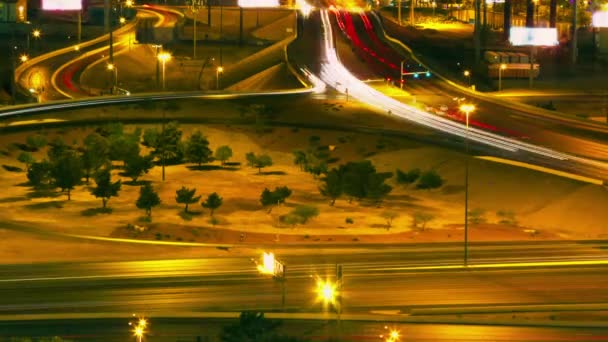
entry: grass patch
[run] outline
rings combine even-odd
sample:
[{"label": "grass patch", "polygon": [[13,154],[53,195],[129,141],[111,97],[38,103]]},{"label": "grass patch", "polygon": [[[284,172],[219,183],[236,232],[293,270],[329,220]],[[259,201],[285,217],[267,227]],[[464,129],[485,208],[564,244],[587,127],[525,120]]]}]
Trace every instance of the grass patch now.
[{"label": "grass patch", "polygon": [[23,172],[23,169],[19,167],[8,165],[3,164],[2,166],[6,171],[13,172]]},{"label": "grass patch", "polygon": [[112,208],[105,207],[107,208],[90,208],[83,210],[82,210],[80,214],[83,216],[87,216],[87,217],[91,216],[95,216],[99,214],[109,214],[113,212]]},{"label": "grass patch", "polygon": [[182,210],[183,211],[180,211],[178,215],[184,220],[187,221],[191,221],[193,217],[193,215],[192,214],[188,212],[188,213]]},{"label": "grass patch", "polygon": [[39,210],[41,209],[56,208],[58,209],[63,207],[63,205],[64,201],[50,201],[46,202],[43,202],[25,205],[26,208],[30,209]]},{"label": "grass patch", "polygon": [[[123,182],[121,183],[127,185],[132,186],[141,186],[152,183],[148,180],[138,180],[136,181],[129,181]],[[122,173],[119,174],[122,175]]]},{"label": "grass patch", "polygon": [[138,222],[144,223],[148,223],[152,222],[152,218],[151,217],[146,215],[147,216],[142,216],[138,218]]},{"label": "grass patch", "polygon": [[283,171],[264,171],[260,173],[257,173],[257,175],[264,175],[262,176],[269,175],[286,175],[287,173]]},{"label": "grass patch", "polygon": [[33,189],[33,191],[29,192],[26,196],[31,199],[34,198],[45,198],[47,197],[54,198],[58,197],[62,195],[61,193],[52,188],[40,188],[36,189]]},{"label": "grass patch", "polygon": [[38,151],[38,148],[28,145],[24,143],[13,143],[13,146],[22,151],[27,152],[34,152]]}]

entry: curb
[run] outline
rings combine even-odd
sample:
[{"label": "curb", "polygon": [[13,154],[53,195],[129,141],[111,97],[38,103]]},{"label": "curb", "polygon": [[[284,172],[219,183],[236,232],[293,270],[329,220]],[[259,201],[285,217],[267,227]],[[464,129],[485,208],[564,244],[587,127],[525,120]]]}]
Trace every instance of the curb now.
[{"label": "curb", "polygon": [[[475,319],[420,317],[414,317],[406,315],[345,314],[337,315],[333,313],[270,313],[264,313],[266,318],[273,319],[322,321],[335,320],[345,321],[422,324],[446,324],[469,325],[516,326],[557,327],[582,328],[608,328],[608,322],[570,321],[538,320],[516,321],[500,319]],[[0,322],[44,321],[49,320],[82,320],[105,319],[131,319],[134,315],[129,313],[102,312],[98,313],[81,313],[47,314],[1,315]],[[224,319],[238,319],[241,312],[161,312],[146,317],[153,319],[158,318],[189,319],[203,319],[207,318]]]},{"label": "curb", "polygon": [[410,310],[410,315],[415,316],[421,316],[465,314],[507,313],[524,312],[546,312],[569,311],[608,311],[608,303],[591,303],[587,304],[541,304],[519,305],[507,305],[485,306],[463,307],[446,307],[424,308],[415,308]]}]

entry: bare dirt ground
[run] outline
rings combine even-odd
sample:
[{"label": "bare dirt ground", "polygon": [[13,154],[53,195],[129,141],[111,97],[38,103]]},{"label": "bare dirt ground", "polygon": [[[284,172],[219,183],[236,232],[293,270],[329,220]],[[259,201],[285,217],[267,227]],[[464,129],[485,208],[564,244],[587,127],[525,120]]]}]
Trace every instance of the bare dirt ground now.
[{"label": "bare dirt ground", "polygon": [[[220,145],[229,145],[235,154],[230,161],[241,165],[224,169],[215,161],[203,171],[192,170],[189,164],[166,167],[167,181],[161,182],[161,167],[155,167],[140,180],[150,182],[159,193],[162,203],[152,211],[152,222],[146,232],[139,233],[127,228],[128,224],[146,226],[140,219],[145,214],[134,206],[140,187],[124,184],[119,197],[110,199],[111,214],[99,214],[94,211],[102,202],[91,195],[85,183],[73,190],[71,202],[61,193],[40,194],[27,185],[26,173],[0,170],[0,222],[15,222],[30,227],[62,233],[180,242],[235,243],[254,244],[258,243],[282,245],[340,243],[351,244],[413,242],[448,242],[462,240],[464,187],[464,166],[462,154],[446,148],[436,147],[403,137],[327,129],[265,126],[266,133],[258,133],[252,125],[208,123],[204,124],[182,124],[185,139],[198,128],[208,137],[212,151]],[[469,209],[482,212],[480,224],[471,224],[470,241],[503,241],[565,239],[595,239],[608,237],[608,210],[608,193],[605,188],[534,171],[472,158],[470,165]],[[333,207],[318,191],[319,181],[293,164],[292,150],[308,148],[310,136],[320,137],[320,144],[336,146],[330,156],[339,159],[329,167],[355,160],[370,159],[379,171],[407,170],[416,167],[424,170],[435,169],[446,181],[441,189],[429,191],[396,185],[393,179],[387,181],[395,188],[379,206],[339,199]],[[425,135],[425,130],[391,121],[389,117],[373,119],[360,105],[327,103],[325,110],[291,109],[290,115],[276,119],[287,124],[301,122],[305,116],[309,124],[322,121],[331,124],[338,121],[375,127],[404,128],[405,132]],[[0,260],[44,260],[40,249],[64,261],[68,245],[79,246],[75,250],[84,252],[81,241],[57,243],[23,234],[2,232]],[[215,215],[219,222],[214,226],[209,219],[209,213],[198,204],[190,206],[194,214],[183,219],[183,206],[175,202],[175,191],[182,186],[193,187],[204,197],[215,191],[225,200]],[[184,103],[180,111],[167,113],[168,118],[177,118],[185,114],[238,119],[243,117],[229,103],[221,106]],[[23,130],[0,134],[0,164],[25,168],[16,159],[20,152],[14,143],[23,143],[33,131]],[[135,116],[142,110],[128,107],[97,108],[65,113],[65,119],[78,116],[109,119]],[[38,128],[38,132],[47,136],[48,140],[60,135],[68,144],[80,145],[83,138],[96,127],[89,123],[87,127]],[[258,202],[262,189],[286,185],[294,191],[287,203],[268,212]],[[288,226],[278,220],[300,203],[318,207],[321,214],[304,225]],[[270,154],[275,164],[258,175],[258,170],[246,166],[244,154],[250,152]],[[88,257],[97,253],[103,258],[135,257],[121,243],[111,257],[104,246],[92,248]],[[433,217],[424,230],[413,227],[412,218],[415,212],[431,213]],[[517,222],[514,226],[501,224],[497,211],[512,211]],[[398,214],[389,227],[382,215],[387,209]],[[160,109],[146,109],[146,117],[162,116]],[[31,255],[23,259],[22,245],[27,245]],[[176,250],[175,257],[188,257],[189,252]],[[34,154],[39,160],[45,156],[46,150]],[[40,119],[58,118],[56,114],[50,114]],[[113,177],[118,179],[120,170],[114,170]],[[143,129],[153,124],[139,124]],[[128,131],[136,125],[126,125]],[[354,223],[345,223],[348,217]]]}]

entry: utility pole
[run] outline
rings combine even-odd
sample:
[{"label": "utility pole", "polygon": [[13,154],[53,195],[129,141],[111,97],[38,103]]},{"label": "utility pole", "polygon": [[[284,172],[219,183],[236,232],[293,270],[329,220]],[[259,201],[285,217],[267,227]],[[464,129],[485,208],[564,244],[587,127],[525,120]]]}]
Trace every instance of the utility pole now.
[{"label": "utility pole", "polygon": [[477,66],[480,62],[481,54],[481,36],[480,38],[481,30],[480,19],[481,5],[480,0],[474,0],[474,6],[475,8],[474,13],[475,17],[474,28],[474,46],[475,62]]},{"label": "utility pole", "polygon": [[401,9],[402,5],[402,0],[398,0],[398,23],[401,27],[402,23]]},{"label": "utility pole", "polygon": [[414,26],[415,24],[415,16],[414,12],[415,4],[415,0],[411,0],[410,7],[410,25]]},{"label": "utility pole", "polygon": [[572,33],[571,40],[571,61],[574,66],[577,62],[577,23],[577,0],[574,0],[572,4],[573,5],[572,10],[572,14],[571,35]]}]

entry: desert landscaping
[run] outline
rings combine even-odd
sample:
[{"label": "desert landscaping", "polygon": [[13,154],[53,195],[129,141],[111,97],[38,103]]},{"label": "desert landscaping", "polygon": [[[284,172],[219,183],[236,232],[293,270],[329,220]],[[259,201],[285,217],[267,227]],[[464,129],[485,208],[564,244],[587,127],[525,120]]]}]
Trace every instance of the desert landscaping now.
[{"label": "desert landscaping", "polygon": [[[199,130],[206,139],[213,154],[219,146],[229,146],[232,153],[225,163],[212,159],[200,166],[185,159],[181,162],[166,166],[166,180],[162,181],[161,159],[154,158],[153,167],[134,181],[124,175],[124,161],[112,161],[111,182],[122,181],[117,196],[109,198],[107,210],[101,210],[102,200],[92,194],[95,184],[93,173],[88,184],[84,180],[70,191],[70,199],[58,188],[51,186],[42,191],[28,183],[27,166],[17,160],[34,136],[47,142],[30,154],[37,162],[48,157],[49,144],[59,138],[73,151],[81,151],[85,137],[93,133],[120,127],[127,136],[139,130],[139,144],[144,143],[146,130],[162,131],[162,124],[107,124],[28,129],[2,134],[0,143],[2,147],[0,185],[4,190],[0,196],[1,220],[60,233],[163,241],[254,244],[291,243],[297,244],[334,243],[451,242],[462,240],[464,187],[463,154],[444,148],[431,146],[404,138],[333,130],[251,125],[168,123],[181,131],[181,141],[186,147],[191,136]],[[540,240],[555,239],[595,239],[608,237],[606,206],[608,199],[607,188],[539,172],[472,158],[470,165],[469,219],[471,241]],[[343,194],[334,201],[320,192],[324,174],[314,175],[295,163],[296,151],[317,156],[316,162],[324,161],[328,170],[353,162],[369,160],[391,189],[377,199],[357,198]],[[439,187],[420,190],[420,177],[410,184],[398,180],[397,169],[405,173],[417,169],[424,173],[431,170],[442,179]],[[136,205],[141,187],[148,183],[158,195],[161,204],[152,208],[150,217]],[[260,197],[264,189],[271,190],[285,186],[292,192],[281,204],[263,205]],[[183,187],[196,190],[194,196],[203,196],[186,211],[183,203],[176,202],[176,191]],[[270,157],[272,165],[259,168],[250,166],[245,154]],[[210,209],[201,205],[212,192],[219,195],[221,202],[211,217]],[[140,144],[140,155],[150,155],[152,148]],[[301,211],[309,212],[304,220],[297,216]]]}]

